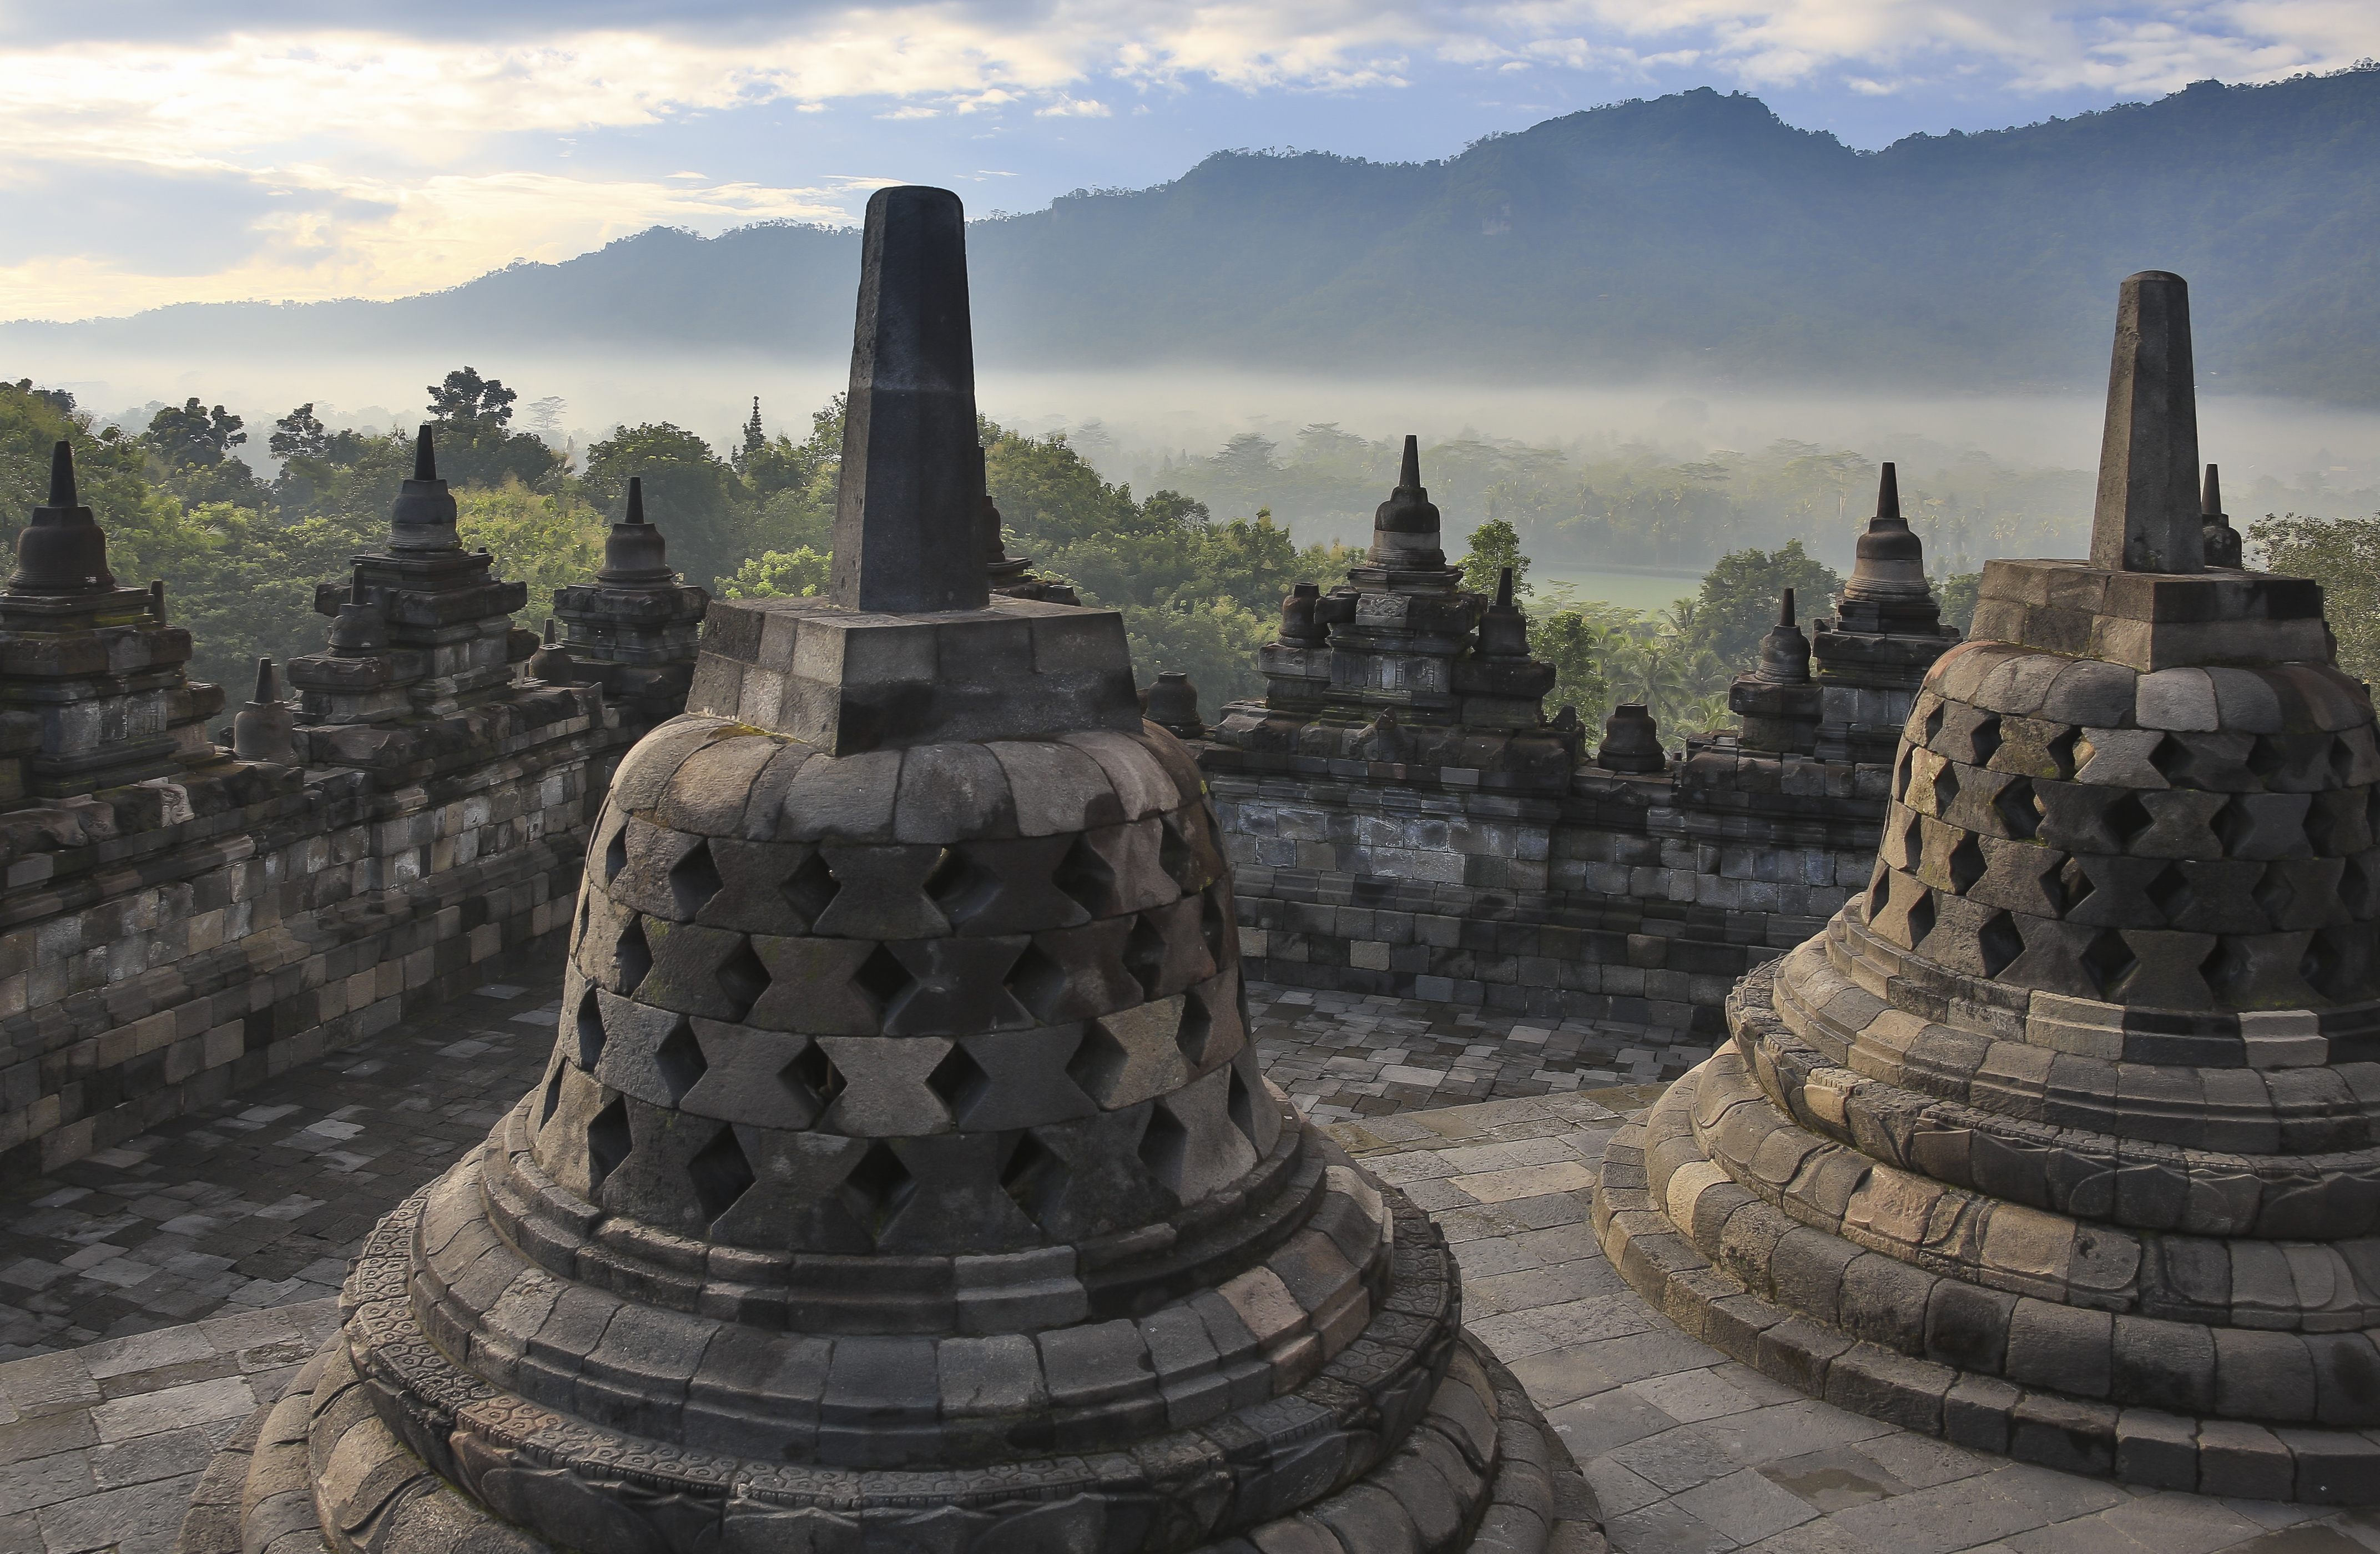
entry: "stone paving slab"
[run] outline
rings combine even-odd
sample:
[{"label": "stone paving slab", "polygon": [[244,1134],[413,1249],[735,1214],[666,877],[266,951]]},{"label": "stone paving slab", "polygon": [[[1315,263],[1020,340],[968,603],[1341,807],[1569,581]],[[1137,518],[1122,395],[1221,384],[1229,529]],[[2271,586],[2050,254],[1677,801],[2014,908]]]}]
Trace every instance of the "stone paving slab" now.
[{"label": "stone paving slab", "polygon": [[1587,1221],[1591,1174],[1611,1135],[1658,1097],[1657,1085],[1365,1118],[1330,1129],[1370,1171],[1401,1186],[1444,1228],[1463,1271],[1467,1325],[1513,1370],[1572,1450],[1598,1497],[1611,1547],[1621,1554],[2373,1554],[2380,1549],[2380,1485],[2374,1486],[2374,1509],[2341,1511],[2138,1489],[1970,1451],[1809,1399],[1701,1344],[1643,1304],[1601,1255]]},{"label": "stone paving slab", "polygon": [[337,1328],[336,1302],[325,1298],[213,1317],[0,1365],[0,1554],[170,1554],[194,1487],[214,1452],[259,1406],[278,1397],[289,1378]]},{"label": "stone paving slab", "polygon": [[[0,1362],[245,1309],[309,1302],[334,1293],[368,1229],[391,1208],[460,1157],[538,1077],[550,1053],[562,966],[558,951],[519,967],[512,984],[492,985],[360,1046],[294,1069],[211,1111],[184,1117],[39,1179],[0,1188]],[[1256,985],[1248,992],[1263,1065],[1321,1122],[1469,1099],[1543,1094],[1621,1076],[1672,1078],[1704,1055],[1636,1031],[1479,1014],[1455,1006]]]}]

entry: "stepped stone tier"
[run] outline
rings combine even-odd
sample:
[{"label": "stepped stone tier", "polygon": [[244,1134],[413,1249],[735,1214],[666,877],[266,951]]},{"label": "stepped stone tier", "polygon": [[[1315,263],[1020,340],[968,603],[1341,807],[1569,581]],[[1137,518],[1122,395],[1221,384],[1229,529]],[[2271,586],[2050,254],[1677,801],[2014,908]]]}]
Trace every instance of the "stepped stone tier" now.
[{"label": "stepped stone tier", "polygon": [[1816,623],[1813,641],[1814,678],[1820,690],[1820,716],[1814,750],[1824,758],[1888,762],[1927,670],[1961,636],[1957,628],[1945,626],[1925,574],[1922,540],[1909,527],[1900,511],[1895,464],[1888,462],[1881,467],[1876,513],[1856,543],[1854,569],[1835,601],[1836,618]]},{"label": "stepped stone tier", "polygon": [[555,591],[552,611],[567,634],[564,643],[575,683],[601,685],[606,701],[649,728],[684,710],[702,619],[710,601],[706,589],[684,583],[668,563],[664,535],[646,518],[641,478],[631,478],[622,521],[612,526],[606,540],[605,563],[592,582],[568,585]]},{"label": "stepped stone tier", "polygon": [[1732,1039],[1615,1143],[1596,1194],[1596,1222],[1615,1264],[1644,1295],[1704,1341],[1830,1401],[1968,1445],[2141,1484],[2253,1499],[2361,1501],[2380,1485],[2380,757],[2369,693],[2334,666],[2316,584],[2203,565],[2183,282],[2155,273],[2124,283],[2092,561],[1991,561],[1971,639],[1937,662],[1906,723],[1869,887],[1809,941],[1739,982],[1727,1011]]},{"label": "stepped stone tier", "polygon": [[164,585],[120,587],[108,565],[105,537],[78,492],[71,446],[62,440],[54,445],[49,499],[34,509],[18,541],[18,565],[0,595],[0,807],[80,797],[103,789],[213,769],[229,759],[209,740],[203,721],[225,705],[220,686],[188,681],[186,667],[192,650],[189,631],[168,625]]},{"label": "stepped stone tier", "polygon": [[1462,570],[1449,565],[1442,548],[1439,513],[1421,481],[1417,438],[1406,437],[1398,486],[1378,510],[1373,544],[1343,585],[1327,595],[1303,583],[1284,601],[1281,635],[1258,653],[1268,687],[1264,700],[1227,703],[1211,736],[1217,745],[1258,758],[1304,757],[1355,763],[1358,770],[1460,771],[1481,788],[1559,792],[1580,761],[1583,735],[1574,714],[1560,727],[1548,723],[1541,700],[1557,677],[1552,665],[1529,658],[1524,617],[1513,606],[1509,571],[1492,601],[1463,588]]},{"label": "stepped stone tier", "polygon": [[346,1329],[255,1427],[246,1486],[202,1488],[184,1548],[648,1551],[1339,1550],[1596,1550],[1584,1486],[1515,1383],[1461,1330],[1457,1269],[1427,1218],[1338,1154],[1261,1076],[1245,1026],[1228,869],[1196,767],[1174,738],[1139,717],[1119,614],[990,593],[969,470],[975,428],[960,202],[943,190],[892,188],[870,198],[831,599],[722,601],[711,608],[686,713],[647,736],[622,763],[591,838],[551,1069],[473,1153],[374,1230],[343,1294]]}]

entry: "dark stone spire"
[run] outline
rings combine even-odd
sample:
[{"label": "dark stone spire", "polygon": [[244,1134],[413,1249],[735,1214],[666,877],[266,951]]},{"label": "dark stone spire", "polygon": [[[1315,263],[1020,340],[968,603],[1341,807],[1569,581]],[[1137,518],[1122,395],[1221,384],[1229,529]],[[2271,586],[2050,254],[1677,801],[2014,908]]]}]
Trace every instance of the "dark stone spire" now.
[{"label": "dark stone spire", "polygon": [[1811,649],[1808,638],[1795,622],[1795,589],[1789,588],[1782,590],[1779,621],[1762,641],[1757,679],[1771,685],[1802,685],[1809,683]]},{"label": "dark stone spire", "polygon": [[103,592],[114,589],[116,582],[107,565],[105,537],[90,508],[79,503],[70,443],[61,440],[55,443],[48,502],[34,509],[18,541],[18,568],[9,580],[8,590],[15,594],[58,595]]},{"label": "dark stone spire", "polygon": [[283,765],[298,765],[292,736],[295,717],[291,707],[280,698],[273,659],[267,657],[258,659],[253,698],[235,714],[233,728],[235,756],[242,761],[267,761]]},{"label": "dark stone spire", "polygon": [[2235,569],[2242,568],[2241,536],[2230,525],[2223,507],[2217,466],[2210,463],[2205,466],[2201,504],[2203,554],[2205,567]]},{"label": "dark stone spire", "polygon": [[1498,589],[1493,601],[1484,609],[1478,628],[1475,652],[1484,657],[1526,658],[1528,650],[1525,616],[1513,603],[1513,572],[1510,566],[1500,568]]},{"label": "dark stone spire", "polygon": [[446,482],[437,476],[431,428],[425,422],[418,430],[414,476],[404,481],[391,510],[391,547],[400,551],[461,549],[456,531],[456,505]]},{"label": "dark stone spire", "polygon": [[358,657],[377,653],[388,646],[385,622],[366,584],[364,567],[360,564],[354,568],[348,595],[340,602],[327,636],[331,654],[340,657]]},{"label": "dark stone spire", "polygon": [[[1907,523],[1900,510],[1896,466],[1888,462],[1881,466],[1876,512],[1855,546],[1855,565],[1840,596],[1839,631],[1893,636],[1937,636],[1940,633],[1938,602],[1934,599],[1925,568],[1923,542]],[[1821,642],[1822,659],[1828,644]]]},{"label": "dark stone spire", "polygon": [[980,540],[979,457],[962,204],[951,191],[905,185],[877,190],[868,204],[836,520],[832,591],[837,606],[873,613],[918,613],[981,609],[990,598]]},{"label": "dark stone spire", "polygon": [[2126,278],[2120,289],[2090,558],[2095,568],[2157,573],[2194,573],[2204,570],[2202,528],[2196,506],[2199,464],[2187,284],[2180,275],[2149,270]]},{"label": "dark stone spire", "polygon": [[600,583],[617,585],[638,585],[674,582],[675,575],[667,561],[665,538],[645,516],[640,478],[630,478],[625,516],[613,526],[606,541],[604,566],[596,574]]},{"label": "dark stone spire", "polygon": [[1374,540],[1368,559],[1375,565],[1407,570],[1443,569],[1447,564],[1440,541],[1440,515],[1421,480],[1416,436],[1408,434],[1404,440],[1399,481],[1390,498],[1377,508]]}]

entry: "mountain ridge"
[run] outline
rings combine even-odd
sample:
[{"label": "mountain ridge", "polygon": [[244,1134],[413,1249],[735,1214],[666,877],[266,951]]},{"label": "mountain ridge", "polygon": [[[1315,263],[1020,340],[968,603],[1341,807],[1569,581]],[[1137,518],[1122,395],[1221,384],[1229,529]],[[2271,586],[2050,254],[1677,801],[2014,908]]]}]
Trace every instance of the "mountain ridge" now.
[{"label": "mountain ridge", "polygon": [[[2135,269],[2174,269],[2192,280],[2204,388],[2380,404],[2380,360],[2358,346],[2380,323],[2380,67],[2257,86],[2200,82],[2160,100],[2007,129],[1907,138],[1871,152],[1785,123],[1755,97],[1705,89],[1585,110],[1480,140],[1439,161],[1383,164],[1326,152],[1215,152],[1171,181],[1138,190],[1077,190],[1039,210],[971,224],[978,354],[1012,366],[1052,368],[1199,363],[1317,371],[1424,370],[1531,381],[1664,379],[1694,383],[1908,386],[1947,392],[2092,387],[2101,377],[2115,284]],[[161,350],[282,346],[362,350],[396,338],[736,346],[832,358],[845,350],[857,235],[851,228],[763,224],[709,237],[658,226],[556,264],[516,264],[447,289],[388,302],[180,304],[120,319],[0,324],[0,345],[33,334]]]}]

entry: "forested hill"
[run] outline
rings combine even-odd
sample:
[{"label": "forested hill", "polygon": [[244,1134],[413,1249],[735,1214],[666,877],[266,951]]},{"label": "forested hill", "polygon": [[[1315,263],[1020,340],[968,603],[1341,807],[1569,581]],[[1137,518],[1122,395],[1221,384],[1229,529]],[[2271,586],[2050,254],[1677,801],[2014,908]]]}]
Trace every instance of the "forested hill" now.
[{"label": "forested hill", "polygon": [[[1382,164],[1323,154],[1218,153],[1160,188],[1066,196],[1048,210],[978,224],[970,237],[979,358],[1011,365],[1106,366],[1193,359],[1305,370],[1600,380],[1656,375],[1706,382],[1908,385],[1954,391],[2091,386],[2103,380],[2116,282],[2139,268],[2175,269],[2192,281],[2202,387],[2380,404],[2380,67],[2256,87],[2201,83],[2161,101],[1990,134],[1913,137],[1872,154],[1783,124],[1755,98],[1701,91],[1573,114],[1425,164]],[[776,225],[710,238],[656,229],[559,265],[517,265],[446,292],[384,304],[190,306],[78,326],[9,325],[0,338],[63,327],[119,346],[194,351],[233,345],[358,348],[402,338],[719,344],[832,356],[846,349],[856,250],[851,232]]]}]

